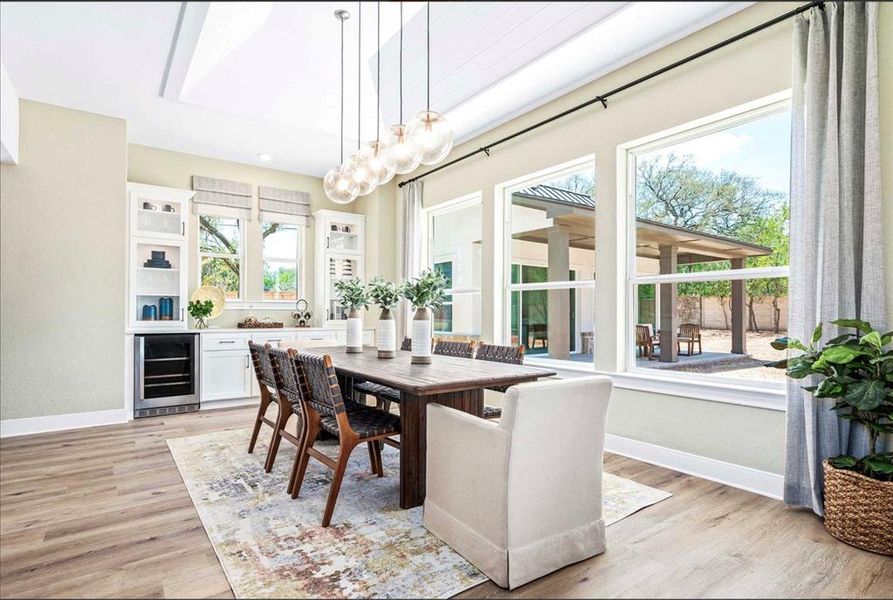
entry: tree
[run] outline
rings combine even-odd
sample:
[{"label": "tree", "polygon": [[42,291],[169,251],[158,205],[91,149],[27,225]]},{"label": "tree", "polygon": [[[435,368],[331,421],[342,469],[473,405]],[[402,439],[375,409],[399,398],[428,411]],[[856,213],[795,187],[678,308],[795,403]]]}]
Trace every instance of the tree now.
[{"label": "tree", "polygon": [[[772,248],[774,252],[770,256],[748,257],[748,267],[788,265],[788,226],[789,210],[784,193],[761,188],[756,178],[725,170],[718,173],[697,167],[690,156],[682,157],[672,153],[643,161],[638,165],[637,216],[659,222],[732,238]],[[755,299],[771,298],[774,311],[774,326],[776,333],[780,328],[779,299],[787,294],[787,281],[783,279],[748,280],[747,286],[750,329],[758,330],[754,308]],[[715,297],[719,299],[727,329],[730,323],[726,303],[731,294],[730,281],[680,283],[678,289],[679,296]],[[724,270],[731,268],[728,260],[686,265],[687,272]]]},{"label": "tree", "polygon": [[[229,233],[224,218],[201,214],[199,243],[201,252],[228,255],[238,255],[241,241],[234,234]],[[238,260],[228,257],[204,257],[201,264],[201,280],[204,284],[217,286],[226,293],[237,295],[239,290],[240,266]],[[263,223],[262,235],[264,239],[281,229],[281,223]],[[294,285],[287,279],[295,271],[279,269],[278,285],[283,288],[287,285]],[[276,276],[265,268],[264,289],[274,289],[276,285]],[[272,282],[268,288],[268,281]]]},{"label": "tree", "polygon": [[582,172],[572,174],[567,176],[547,183],[549,186],[567,190],[591,196],[594,194],[595,186],[594,174],[590,172]]}]

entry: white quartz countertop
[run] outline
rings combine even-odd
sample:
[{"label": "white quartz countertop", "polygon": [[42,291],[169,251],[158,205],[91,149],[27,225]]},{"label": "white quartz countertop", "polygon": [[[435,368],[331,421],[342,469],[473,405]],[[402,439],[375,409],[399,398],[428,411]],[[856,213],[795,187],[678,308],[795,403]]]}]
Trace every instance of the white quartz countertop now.
[{"label": "white quartz countertop", "polygon": [[[338,330],[346,327],[335,325],[327,327],[293,327],[271,328],[250,328],[220,327],[216,328],[210,327],[201,329],[193,328],[184,329],[180,328],[135,328],[127,329],[126,333],[131,334],[160,334],[183,333],[213,334],[216,333],[246,333],[259,332],[263,333],[268,332],[272,333],[279,332],[316,332]],[[364,327],[364,330],[374,330],[374,327]]]}]

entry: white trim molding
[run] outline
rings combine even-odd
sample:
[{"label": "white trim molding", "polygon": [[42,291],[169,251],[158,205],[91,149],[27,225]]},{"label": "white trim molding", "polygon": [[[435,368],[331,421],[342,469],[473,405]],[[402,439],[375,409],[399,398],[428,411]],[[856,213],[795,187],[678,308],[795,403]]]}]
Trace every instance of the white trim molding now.
[{"label": "white trim molding", "polygon": [[4,438],[75,429],[116,424],[128,423],[128,410],[123,409],[116,409],[68,414],[4,420],[0,422],[0,438]]},{"label": "white trim molding", "polygon": [[660,446],[611,434],[606,435],[605,451],[726,485],[771,498],[781,500],[783,496],[783,475]]}]

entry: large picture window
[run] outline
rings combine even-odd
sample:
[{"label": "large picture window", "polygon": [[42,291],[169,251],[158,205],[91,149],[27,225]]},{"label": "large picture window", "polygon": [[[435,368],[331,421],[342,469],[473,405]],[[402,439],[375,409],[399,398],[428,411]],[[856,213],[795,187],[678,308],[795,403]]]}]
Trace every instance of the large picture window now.
[{"label": "large picture window", "polygon": [[447,298],[442,307],[434,311],[433,329],[436,336],[444,339],[479,340],[481,335],[481,249],[482,213],[480,196],[476,194],[435,206],[427,211],[427,229],[428,233],[427,256],[427,265],[441,272],[447,280]]},{"label": "large picture window", "polygon": [[219,287],[229,299],[237,300],[242,298],[243,262],[244,249],[241,220],[236,218],[201,215],[199,219],[199,241],[200,285],[209,285]]},{"label": "large picture window", "polygon": [[790,157],[790,107],[783,99],[628,150],[628,185],[632,202],[629,253],[630,291],[632,296],[629,329],[631,367],[669,375],[726,381],[730,378],[783,381],[783,372],[763,366],[766,362],[780,358],[781,353],[771,348],[770,341],[786,333]]},{"label": "large picture window", "polygon": [[595,179],[594,164],[590,159],[567,169],[563,169],[507,190],[508,229],[511,233],[507,288],[509,296],[507,324],[511,344],[525,346],[527,356],[592,363],[594,350],[595,203],[594,198]]},{"label": "large picture window", "polygon": [[267,301],[276,300],[293,301],[299,298],[301,269],[301,233],[302,227],[294,224],[271,222],[262,222],[261,227],[263,242],[263,299]]}]

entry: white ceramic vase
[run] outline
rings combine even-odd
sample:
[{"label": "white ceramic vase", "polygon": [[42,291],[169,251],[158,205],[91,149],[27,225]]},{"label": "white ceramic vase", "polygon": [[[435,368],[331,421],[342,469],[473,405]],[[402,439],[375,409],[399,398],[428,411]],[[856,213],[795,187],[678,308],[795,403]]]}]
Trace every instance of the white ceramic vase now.
[{"label": "white ceramic vase", "polygon": [[392,358],[396,357],[396,324],[395,319],[390,309],[384,308],[380,315],[376,334],[378,346],[378,358]]},{"label": "white ceramic vase", "polygon": [[432,314],[429,308],[418,308],[415,313],[412,324],[412,345],[411,364],[430,364],[432,360]]},{"label": "white ceramic vase", "polygon": [[359,309],[350,309],[348,313],[346,333],[346,353],[359,353],[363,351],[363,321]]}]

